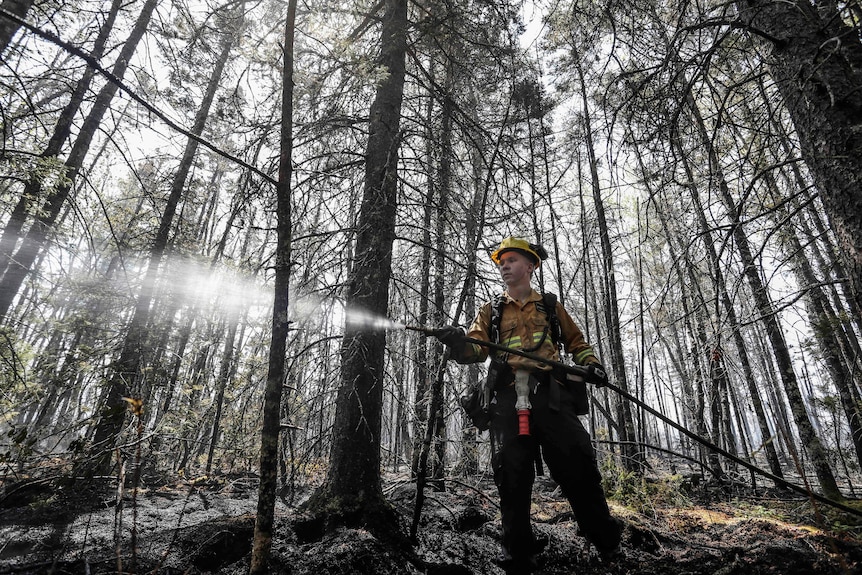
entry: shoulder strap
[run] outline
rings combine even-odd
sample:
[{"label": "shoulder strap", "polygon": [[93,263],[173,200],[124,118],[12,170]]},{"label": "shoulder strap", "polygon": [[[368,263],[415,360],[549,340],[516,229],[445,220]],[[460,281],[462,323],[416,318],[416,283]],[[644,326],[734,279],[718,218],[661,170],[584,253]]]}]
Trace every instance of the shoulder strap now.
[{"label": "shoulder strap", "polygon": [[[544,310],[548,319],[552,340],[558,348],[562,340],[560,323],[556,311],[557,296],[553,293],[543,293],[542,298]],[[494,343],[499,343],[502,311],[505,301],[504,297],[501,293],[492,304],[491,309],[490,332],[490,341]]]},{"label": "shoulder strap", "polygon": [[489,334],[491,343],[500,343],[500,329],[502,317],[502,311],[505,299],[502,293],[491,303],[491,309],[490,332]]},{"label": "shoulder strap", "polygon": [[557,347],[560,347],[562,338],[561,333],[561,329],[558,316],[557,317],[556,310],[557,296],[553,293],[543,293],[542,296],[546,314],[549,322],[552,340]]}]

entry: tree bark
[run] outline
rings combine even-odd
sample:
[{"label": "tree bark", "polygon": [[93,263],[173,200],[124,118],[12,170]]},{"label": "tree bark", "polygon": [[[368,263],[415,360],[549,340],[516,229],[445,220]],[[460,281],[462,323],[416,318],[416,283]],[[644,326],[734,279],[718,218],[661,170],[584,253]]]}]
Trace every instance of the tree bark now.
[{"label": "tree bark", "polygon": [[[450,211],[449,198],[451,193],[453,152],[452,133],[454,106],[452,88],[454,82],[453,73],[453,63],[447,59],[445,65],[445,82],[442,97],[439,167],[439,191],[436,209],[435,234],[434,288],[434,324],[438,326],[449,323],[445,310],[446,256],[448,252],[445,237],[447,218]],[[438,393],[432,393],[431,420],[434,430],[434,457],[432,461],[432,473],[434,488],[442,491],[445,487],[443,481],[445,462],[446,431],[444,418],[445,388],[445,365],[439,363],[445,361],[443,344],[436,340],[432,343],[434,351],[433,357],[437,358],[435,389]]]},{"label": "tree bark", "polygon": [[230,318],[223,352],[216,384],[216,394],[214,400],[215,410],[211,435],[205,468],[205,474],[210,475],[215,451],[221,427],[221,418],[225,391],[229,380],[234,370],[234,364],[235,344],[239,321],[239,316],[237,312],[233,311]]},{"label": "tree bark", "polygon": [[[19,28],[18,24],[12,20],[0,14],[0,56],[4,53],[12,38]],[[33,4],[33,0],[4,0],[0,6],[0,10],[7,12],[22,19],[26,17],[27,13]]]},{"label": "tree bark", "polygon": [[[796,233],[785,224],[782,228],[781,236],[788,245],[788,251],[801,288],[807,290],[806,299],[813,336],[818,343],[818,354],[823,358],[845,414],[858,464],[862,464],[862,413],[851,389],[854,379],[852,371],[845,361],[845,357],[855,359],[836,315],[824,292],[805,251]],[[771,176],[767,176],[766,181],[775,189]]]},{"label": "tree bark", "polygon": [[[742,336],[742,329],[734,307],[727,290],[727,286],[718,257],[712,242],[707,241],[706,246],[716,277],[716,288],[720,294],[722,305],[725,311],[745,380],[760,429],[762,444],[771,472],[779,478],[783,478],[783,474],[769,429],[767,417],[754,376],[746,344]],[[714,140],[709,137],[699,108],[690,91],[686,91],[685,99],[702,145],[706,148],[710,168],[725,201],[725,208],[734,213],[735,209],[731,208],[729,188],[722,170],[718,155],[713,144]],[[707,225],[701,211],[699,216],[702,226]],[[703,227],[703,233],[707,233],[708,227]]]},{"label": "tree bark", "polygon": [[741,19],[753,33],[766,40],[771,48],[770,72],[782,95],[797,132],[803,156],[811,172],[826,209],[834,224],[844,265],[847,271],[857,307],[862,309],[862,178],[862,89],[862,43],[857,29],[847,26],[843,18],[832,8],[802,0],[785,1],[769,0],[738,0],[736,4]]},{"label": "tree bark", "polygon": [[284,30],[283,56],[281,131],[278,168],[277,199],[277,236],[274,296],[268,368],[264,397],[259,470],[260,479],[257,510],[249,574],[254,575],[266,573],[272,542],[276,493],[277,489],[279,435],[281,423],[281,411],[282,391],[286,375],[285,366],[286,347],[289,325],[288,315],[292,244],[292,197],[291,188],[293,141],[294,47],[297,0],[289,0]]},{"label": "tree bark", "polygon": [[[326,529],[342,525],[362,525],[387,535],[395,535],[397,527],[392,520],[393,512],[384,499],[380,474],[380,443],[382,400],[384,377],[385,332],[347,322],[341,348],[342,374],[336,401],[336,411],[329,471],[325,483],[310,499],[306,508],[324,521]],[[387,316],[397,201],[397,169],[400,140],[400,125],[407,43],[407,0],[385,0],[382,21],[381,54],[377,63],[389,73],[380,82],[370,109],[363,196],[359,214],[354,263],[347,286],[346,305],[348,310],[360,310],[380,316]]]},{"label": "tree bark", "polygon": [[[415,334],[414,391],[414,404],[415,418],[413,424],[411,475],[415,479],[418,473],[425,428],[429,420],[430,390],[428,357],[429,340],[421,334]],[[429,317],[431,279],[430,273],[431,263],[431,224],[436,185],[430,169],[427,179],[427,187],[423,209],[422,257],[418,271],[420,276],[418,325],[428,327]],[[426,119],[426,156],[429,162],[434,155],[433,145],[434,137],[432,126],[432,116],[435,109],[433,97],[429,97]]]}]

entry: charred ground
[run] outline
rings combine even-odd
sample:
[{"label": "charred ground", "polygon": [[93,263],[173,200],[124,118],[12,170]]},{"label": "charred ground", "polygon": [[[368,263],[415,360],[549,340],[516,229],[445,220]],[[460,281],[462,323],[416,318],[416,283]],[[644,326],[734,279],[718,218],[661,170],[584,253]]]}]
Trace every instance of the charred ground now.
[{"label": "charred ground", "polygon": [[[679,574],[696,575],[773,574],[793,575],[862,573],[862,528],[858,517],[835,512],[784,492],[749,488],[737,484],[689,486],[675,479],[618,482],[610,488],[612,512],[624,522],[625,554],[611,565],[603,562],[581,536],[567,504],[551,481],[540,477],[534,487],[534,528],[549,539],[541,574]],[[254,526],[257,484],[253,476],[151,481],[139,490],[118,490],[116,481],[104,479],[88,483],[62,483],[47,479],[5,481],[0,496],[0,573],[208,573],[241,574],[247,572]],[[277,538],[273,543],[271,572],[302,575],[375,574],[501,574],[496,564],[500,528],[494,484],[486,478],[450,479],[443,491],[428,490],[416,546],[380,541],[367,529],[344,529],[315,538],[300,528],[294,506],[282,499],[277,507]],[[400,475],[386,478],[386,496],[404,519],[404,532],[413,509],[416,485]]]}]

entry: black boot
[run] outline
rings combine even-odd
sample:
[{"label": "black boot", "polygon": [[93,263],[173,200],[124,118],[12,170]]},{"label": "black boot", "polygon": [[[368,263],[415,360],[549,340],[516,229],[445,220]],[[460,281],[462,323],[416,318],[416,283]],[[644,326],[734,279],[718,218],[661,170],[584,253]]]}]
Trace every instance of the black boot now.
[{"label": "black boot", "polygon": [[549,541],[548,536],[540,533],[535,539],[531,547],[526,554],[513,557],[505,547],[502,548],[500,557],[495,562],[509,575],[527,575],[536,571],[540,566],[537,556],[543,552]]}]

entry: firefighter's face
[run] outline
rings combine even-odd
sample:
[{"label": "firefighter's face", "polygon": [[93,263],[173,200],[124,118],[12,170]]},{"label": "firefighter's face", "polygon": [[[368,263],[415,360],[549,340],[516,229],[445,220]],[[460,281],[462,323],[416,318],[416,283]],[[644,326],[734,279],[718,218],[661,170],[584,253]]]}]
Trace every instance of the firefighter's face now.
[{"label": "firefighter's face", "polygon": [[498,268],[501,274],[502,279],[506,285],[516,285],[524,281],[529,282],[532,273],[535,268],[535,264],[526,256],[518,252],[512,251],[508,251],[500,255]]}]

